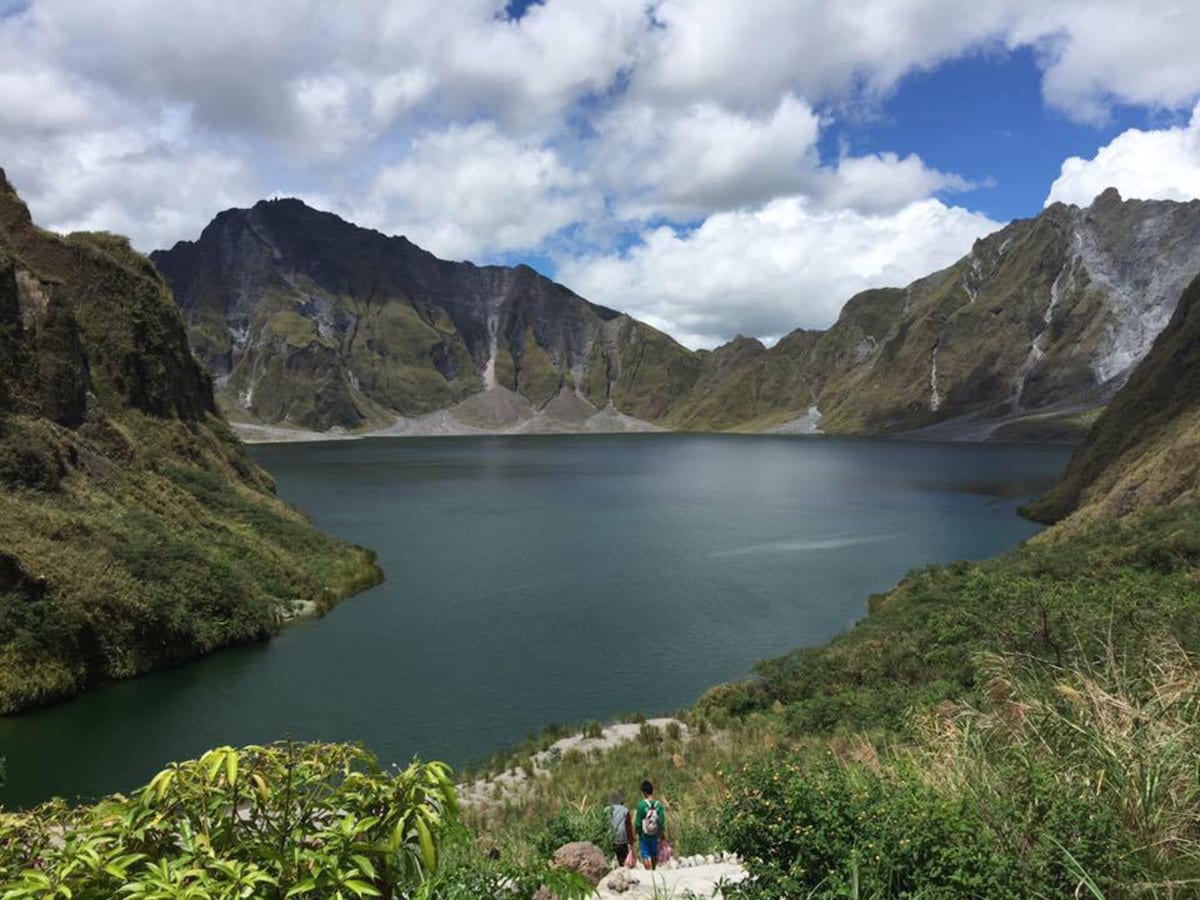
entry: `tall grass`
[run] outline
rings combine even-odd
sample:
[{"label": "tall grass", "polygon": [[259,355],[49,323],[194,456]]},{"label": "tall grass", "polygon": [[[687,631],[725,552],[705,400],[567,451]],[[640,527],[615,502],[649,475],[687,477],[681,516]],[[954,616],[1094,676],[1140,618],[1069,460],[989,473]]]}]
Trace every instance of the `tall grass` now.
[{"label": "tall grass", "polygon": [[631,809],[639,794],[640,783],[647,778],[656,785],[656,794],[668,804],[668,835],[676,852],[683,855],[710,853],[723,849],[715,835],[718,818],[728,795],[727,773],[745,760],[773,752],[782,739],[782,724],[777,716],[763,715],[729,723],[723,730],[701,729],[694,719],[688,738],[680,729],[657,730],[653,740],[635,739],[604,752],[570,752],[549,763],[548,770],[524,782],[523,786],[499,793],[467,809],[464,817],[484,841],[523,857],[570,840],[593,839],[608,850],[608,819],[602,815],[612,793],[617,791]]},{"label": "tall grass", "polygon": [[[930,786],[940,791],[975,795],[985,806],[1003,806],[1001,800],[1012,788],[1012,771],[1036,771],[1051,779],[1055,790],[1090,798],[1096,809],[1115,816],[1132,842],[1135,859],[1129,861],[1144,877],[1122,886],[1126,892],[1171,898],[1196,895],[1200,888],[1200,664],[1176,643],[1164,638],[1158,652],[1133,664],[1110,642],[1100,656],[1080,659],[1071,667],[1058,667],[1021,658],[992,656],[979,660],[980,669],[988,675],[985,703],[949,705],[924,713],[915,724],[920,742],[904,754]],[[1061,848],[1069,867],[1079,867],[1079,884],[1089,892],[1100,889],[1067,848]]]}]

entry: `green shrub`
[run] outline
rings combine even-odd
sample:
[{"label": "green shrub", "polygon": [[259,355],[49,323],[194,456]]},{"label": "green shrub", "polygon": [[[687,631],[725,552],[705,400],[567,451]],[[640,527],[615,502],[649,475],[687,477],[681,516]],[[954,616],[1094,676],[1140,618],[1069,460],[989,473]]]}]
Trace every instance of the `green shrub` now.
[{"label": "green shrub", "polygon": [[606,852],[610,842],[610,827],[606,811],[603,807],[592,805],[582,808],[565,804],[551,817],[545,819],[544,824],[531,836],[530,843],[544,860],[550,858],[557,849],[568,843],[579,841],[590,841]]},{"label": "green shrub", "polygon": [[65,468],[54,448],[41,438],[26,430],[0,424],[0,485],[30,488],[52,492],[59,487]]},{"label": "green shrub", "polygon": [[194,761],[170,766],[130,799],[118,796],[92,807],[73,809],[56,802],[23,814],[0,816],[0,883],[7,885],[6,900],[58,897],[94,900],[118,896],[215,900],[231,897],[269,897],[394,896],[417,887],[436,871],[449,829],[457,818],[456,798],[447,768],[438,763],[414,764],[399,772],[384,772],[370,753],[353,746],[285,743],[267,747],[219,748]]},{"label": "green shrub", "polygon": [[643,722],[640,726],[638,734],[638,740],[643,744],[650,746],[655,746],[662,743],[664,738],[663,731],[658,727],[648,722]]},{"label": "green shrub", "polygon": [[811,766],[799,757],[778,757],[748,766],[736,782],[721,820],[720,835],[728,848],[742,855],[754,880],[734,895],[754,898],[803,897],[840,899],[851,895],[853,884],[868,895],[913,896],[920,894],[951,896],[1022,897],[1021,882],[1015,861],[1004,858],[979,809],[967,799],[944,797],[910,779],[844,766],[831,760]]},{"label": "green shrub", "polygon": [[437,871],[413,893],[412,900],[478,900],[483,897],[498,900],[529,900],[543,887],[562,900],[581,900],[592,895],[592,890],[583,877],[571,871],[553,868],[546,859],[523,861],[513,859],[496,847],[490,855],[481,849],[473,834],[465,827],[457,826],[451,829],[446,853]]}]

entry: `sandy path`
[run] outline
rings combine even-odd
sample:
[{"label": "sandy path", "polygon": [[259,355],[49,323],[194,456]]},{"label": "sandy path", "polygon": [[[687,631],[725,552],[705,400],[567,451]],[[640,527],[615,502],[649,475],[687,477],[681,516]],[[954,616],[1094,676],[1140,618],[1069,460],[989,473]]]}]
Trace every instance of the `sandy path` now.
[{"label": "sandy path", "polygon": [[747,874],[739,863],[727,861],[672,868],[668,867],[651,872],[640,869],[634,870],[616,870],[600,882],[596,895],[601,898],[640,898],[658,896],[678,900],[691,896],[702,898],[718,898],[722,896],[719,889],[721,882],[736,883],[744,879]]}]

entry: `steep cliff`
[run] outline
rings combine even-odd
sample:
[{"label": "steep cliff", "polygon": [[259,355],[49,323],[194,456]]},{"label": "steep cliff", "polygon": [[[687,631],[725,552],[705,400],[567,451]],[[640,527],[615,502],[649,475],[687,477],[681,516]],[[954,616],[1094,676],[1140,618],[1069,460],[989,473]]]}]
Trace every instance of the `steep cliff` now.
[{"label": "steep cliff", "polygon": [[173,298],[152,265],[121,238],[107,234],[54,235],[33,225],[27,208],[0,174],[0,713],[72,693],[97,680],[132,675],[228,644],[263,638],[299,605],[322,607],[379,577],[368,555],[317,533],[303,517],[274,497],[270,477],[256,466],[216,413],[211,381],[192,354]]},{"label": "steep cliff", "polygon": [[215,375],[219,398],[233,416],[318,430],[377,426],[449,408],[488,388],[501,392],[486,403],[489,425],[531,414],[504,391],[517,393],[536,412],[564,393],[585,403],[592,414],[612,403],[619,411],[642,419],[657,419],[696,382],[700,367],[693,355],[668,337],[617,312],[590,303],[527,267],[484,266],[441,260],[405,240],[358,227],[295,200],[277,200],[219,214],[195,242],[182,242],[151,257],[178,296],[196,353]]},{"label": "steep cliff", "polygon": [[1166,329],[1094,426],[1083,445],[1074,454],[1063,477],[1047,495],[1026,509],[1033,518],[1053,522],[1077,511],[1088,517],[1117,518],[1145,509],[1200,499],[1200,277],[1185,290]]},{"label": "steep cliff", "polygon": [[[1067,417],[1102,404],[1116,392],[1170,318],[1181,290],[1200,269],[1200,202],[1124,201],[1110,188],[1087,209],[1055,204],[1034,219],[1017,221],[976,243],[969,256],[904,288],[869,290],[849,299],[833,327],[815,337],[801,331],[769,349],[736,344],[717,350],[696,394],[675,406],[673,422],[724,422],[709,408],[715,396],[731,397],[742,421],[769,423],[785,411],[800,417],[811,406],[819,407],[821,429],[841,433],[886,433],[925,428],[930,437],[986,437],[1015,421],[1058,411]],[[746,398],[758,398],[783,370],[789,387],[772,393],[768,402],[745,407]]]}]

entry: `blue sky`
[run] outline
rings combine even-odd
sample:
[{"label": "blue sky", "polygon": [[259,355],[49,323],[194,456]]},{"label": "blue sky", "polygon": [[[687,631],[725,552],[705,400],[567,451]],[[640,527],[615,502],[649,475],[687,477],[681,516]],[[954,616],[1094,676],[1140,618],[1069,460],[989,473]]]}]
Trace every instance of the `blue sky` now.
[{"label": "blue sky", "polygon": [[869,287],[905,284],[964,255],[976,239],[1015,217],[1035,216],[1049,199],[1085,204],[1110,184],[1127,196],[1188,200],[1200,194],[1199,3],[1162,0],[1136,6],[1124,0],[855,0],[544,0],[370,0],[348,5],[314,0],[123,0],[121,16],[93,0],[0,0],[0,162],[40,222],[56,230],[103,229],[126,234],[143,251],[195,237],[219,210],[273,196],[294,196],[368,227],[406,236],[440,256],[486,263],[529,263],[599,303],[632,313],[693,346],[712,346],[741,333],[771,339],[796,327],[826,327],[853,293]]},{"label": "blue sky", "polygon": [[1062,111],[1046,107],[1042,95],[1042,75],[1031,47],[1011,51],[996,47],[941,64],[930,71],[915,72],[905,77],[876,114],[855,122],[854,117],[837,122],[822,135],[821,154],[831,158],[838,156],[843,141],[854,153],[889,151],[917,154],[934,168],[959,174],[981,187],[953,195],[953,199],[1000,221],[1032,216],[1041,211],[1050,184],[1057,177],[1064,158],[1090,155],[1129,128],[1146,128],[1179,121],[1179,113],[1127,105],[1113,105],[1104,123],[1082,123],[1070,120]]}]

